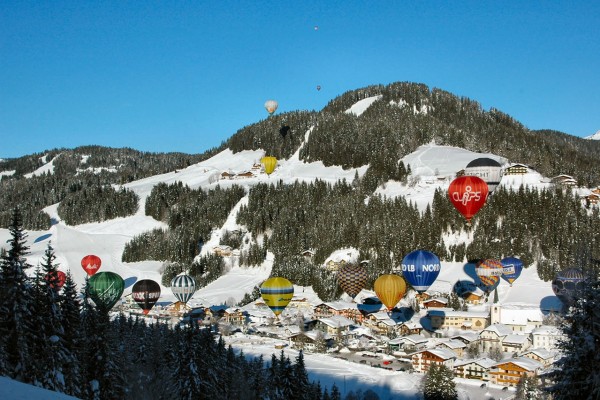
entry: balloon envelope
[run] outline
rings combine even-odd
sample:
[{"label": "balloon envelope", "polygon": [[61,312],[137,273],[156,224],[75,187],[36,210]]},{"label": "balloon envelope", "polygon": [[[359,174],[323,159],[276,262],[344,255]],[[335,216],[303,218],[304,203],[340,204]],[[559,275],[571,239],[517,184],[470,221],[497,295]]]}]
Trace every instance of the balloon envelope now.
[{"label": "balloon envelope", "polygon": [[146,316],[159,299],[161,292],[160,286],[157,282],[147,279],[137,281],[133,286],[132,291],[132,297],[140,307]]},{"label": "balloon envelope", "polygon": [[360,265],[352,264],[344,264],[337,272],[337,278],[339,286],[352,298],[356,297],[365,286],[368,278],[366,269]]},{"label": "balloon envelope", "polygon": [[278,106],[278,105],[277,101],[273,100],[267,100],[264,105],[265,108],[269,114],[270,115],[271,115],[277,110]]},{"label": "balloon envelope", "polygon": [[492,193],[499,184],[502,177],[502,168],[500,163],[492,158],[483,157],[482,158],[478,158],[468,163],[463,173],[468,176],[476,176],[484,180],[488,186],[489,192]]},{"label": "balloon envelope", "polygon": [[434,253],[424,250],[416,250],[406,255],[402,261],[401,267],[404,278],[411,284],[414,289],[420,293],[426,291],[437,278],[440,272],[441,266],[440,260]]},{"label": "balloon envelope", "polygon": [[407,289],[405,279],[395,274],[383,274],[374,283],[374,289],[377,296],[388,309],[388,310],[392,310],[405,294]]},{"label": "balloon envelope", "polygon": [[66,274],[62,271],[58,270],[54,272],[56,273],[48,273],[45,278],[46,280],[50,285],[50,286],[59,290],[62,288],[66,280]]},{"label": "balloon envelope", "polygon": [[519,277],[523,268],[523,262],[519,258],[513,257],[507,257],[500,260],[503,268],[503,272],[501,276],[507,282],[512,285],[515,280]]},{"label": "balloon envelope", "polygon": [[94,255],[88,255],[84,257],[83,257],[81,261],[81,265],[88,275],[88,276],[92,276],[97,272],[101,265],[101,260],[98,256]]},{"label": "balloon envelope", "polygon": [[265,172],[269,175],[273,172],[276,167],[277,163],[277,159],[274,157],[270,156],[266,156],[261,158],[261,164],[263,164]]},{"label": "balloon envelope", "polygon": [[475,271],[478,277],[483,285],[483,289],[488,293],[497,287],[500,281],[500,277],[503,272],[503,268],[501,262],[497,260],[490,259],[479,260],[476,266]]},{"label": "balloon envelope", "polygon": [[88,279],[88,288],[90,297],[101,310],[108,312],[116,303],[120,298],[124,289],[124,282],[120,275],[112,272],[99,272]]},{"label": "balloon envelope", "polygon": [[261,296],[269,308],[273,311],[276,316],[280,315],[291,300],[293,296],[294,290],[293,284],[285,278],[281,277],[273,277],[268,279],[262,284],[260,289],[261,293]]},{"label": "balloon envelope", "polygon": [[570,268],[559,272],[552,282],[552,288],[555,294],[565,305],[569,305],[573,304],[577,297],[577,291],[582,290],[585,283],[585,276],[582,270],[577,268]]},{"label": "balloon envelope", "polygon": [[456,209],[470,222],[471,219],[484,205],[488,195],[488,187],[484,180],[475,176],[462,176],[453,180],[449,186],[448,193],[450,200]]},{"label": "balloon envelope", "polygon": [[188,302],[196,291],[196,282],[191,276],[183,274],[184,275],[179,275],[172,279],[171,284],[171,290],[178,300],[184,304]]}]

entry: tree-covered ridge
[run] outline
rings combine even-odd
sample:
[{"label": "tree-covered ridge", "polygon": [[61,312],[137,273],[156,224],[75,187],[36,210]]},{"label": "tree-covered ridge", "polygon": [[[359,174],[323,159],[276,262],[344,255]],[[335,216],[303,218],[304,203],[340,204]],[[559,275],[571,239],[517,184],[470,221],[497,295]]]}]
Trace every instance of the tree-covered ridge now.
[{"label": "tree-covered ridge", "polygon": [[172,185],[160,183],[155,186],[146,201],[146,214],[166,223],[169,230],[158,229],[138,235],[126,245],[122,257],[123,261],[129,262],[151,260],[171,261],[189,265],[198,253],[199,244],[209,237],[213,228],[222,226],[232,209],[245,194],[244,189],[237,185],[224,189],[219,186],[210,190],[197,189],[193,190],[179,182]]},{"label": "tree-covered ridge", "polygon": [[138,196],[133,192],[123,188],[117,190],[111,186],[91,186],[68,194],[63,198],[58,207],[58,214],[66,223],[71,225],[92,222],[109,220],[119,217],[125,217],[134,214],[138,208]]},{"label": "tree-covered ridge", "polygon": [[[276,255],[272,274],[280,274],[301,285],[311,285],[323,300],[331,300],[340,294],[336,286],[334,274],[322,269],[321,265],[332,252],[341,248],[354,247],[360,251],[362,260],[369,260],[368,271],[371,283],[379,274],[388,273],[400,264],[403,256],[416,249],[426,249],[435,253],[444,261],[464,262],[468,260],[514,256],[521,258],[527,267],[537,262],[539,276],[545,280],[553,279],[557,271],[575,266],[598,273],[598,265],[591,260],[600,258],[600,216],[597,209],[587,211],[569,190],[555,189],[538,191],[524,188],[514,191],[498,188],[482,210],[474,219],[473,227],[469,228],[441,189],[435,193],[432,206],[421,212],[402,198],[388,199],[372,195],[367,197],[361,189],[361,182],[329,184],[317,180],[313,183],[302,182],[291,185],[257,185],[250,190],[248,205],[239,210],[238,223],[244,225],[254,237],[268,236],[268,250]],[[474,240],[469,244],[445,246],[444,237],[458,235],[461,231],[471,229]],[[313,249],[315,253],[311,263],[299,255],[306,249]]]},{"label": "tree-covered ridge", "polygon": [[[13,175],[3,176],[0,180],[0,227],[7,227],[10,220],[10,213],[15,204],[19,204],[22,211],[24,225],[31,229],[48,229],[50,225],[50,217],[41,211],[45,207],[62,201],[73,193],[81,190],[94,191],[112,184],[123,184],[139,179],[180,169],[196,163],[212,155],[212,150],[200,155],[191,155],[179,153],[154,153],[142,152],[126,148],[122,149],[115,149],[98,146],[85,146],[70,150],[57,149],[18,158],[0,161],[0,171],[16,171]],[[44,161],[53,163],[53,172],[27,178],[23,175],[33,172],[44,165]],[[78,219],[75,214],[72,223],[90,222],[85,219]],[[116,204],[116,208],[127,208],[127,204]]]}]

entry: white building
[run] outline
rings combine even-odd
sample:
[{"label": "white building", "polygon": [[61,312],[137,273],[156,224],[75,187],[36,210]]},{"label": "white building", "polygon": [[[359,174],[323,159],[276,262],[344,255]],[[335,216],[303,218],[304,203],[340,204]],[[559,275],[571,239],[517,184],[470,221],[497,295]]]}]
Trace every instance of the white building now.
[{"label": "white building", "polygon": [[550,351],[558,348],[558,344],[559,340],[563,339],[564,335],[560,329],[553,326],[543,325],[531,331],[532,343],[532,348],[542,348]]}]

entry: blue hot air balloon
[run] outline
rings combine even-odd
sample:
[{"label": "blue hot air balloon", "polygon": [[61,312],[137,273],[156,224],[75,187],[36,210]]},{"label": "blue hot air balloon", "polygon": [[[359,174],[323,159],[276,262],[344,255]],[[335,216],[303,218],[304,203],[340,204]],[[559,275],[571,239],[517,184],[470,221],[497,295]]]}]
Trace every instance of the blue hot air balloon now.
[{"label": "blue hot air balloon", "polygon": [[501,277],[503,279],[509,283],[512,287],[513,282],[519,277],[523,268],[523,262],[519,258],[513,257],[506,257],[501,260],[503,271]]},{"label": "blue hot air balloon", "polygon": [[405,256],[401,264],[402,274],[415,290],[421,293],[427,290],[436,279],[439,274],[441,266],[439,258],[434,253],[424,250],[415,250]]}]

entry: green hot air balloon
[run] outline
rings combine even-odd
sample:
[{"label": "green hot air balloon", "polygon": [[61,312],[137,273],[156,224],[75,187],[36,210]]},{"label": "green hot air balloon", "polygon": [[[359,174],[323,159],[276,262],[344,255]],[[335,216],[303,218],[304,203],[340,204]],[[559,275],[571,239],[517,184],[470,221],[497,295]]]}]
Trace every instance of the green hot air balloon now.
[{"label": "green hot air balloon", "polygon": [[89,294],[92,299],[100,310],[107,312],[111,310],[112,308],[120,298],[124,290],[124,281],[120,275],[112,272],[99,272],[90,277],[88,282]]}]

